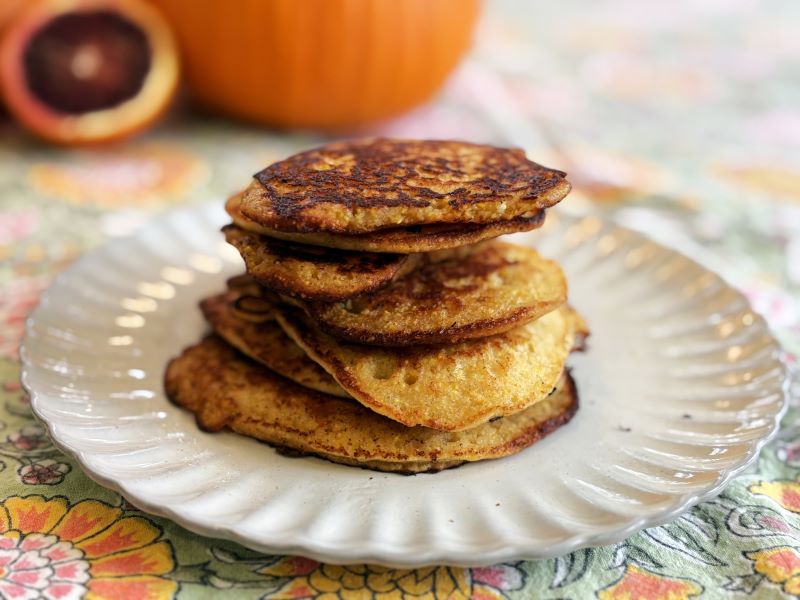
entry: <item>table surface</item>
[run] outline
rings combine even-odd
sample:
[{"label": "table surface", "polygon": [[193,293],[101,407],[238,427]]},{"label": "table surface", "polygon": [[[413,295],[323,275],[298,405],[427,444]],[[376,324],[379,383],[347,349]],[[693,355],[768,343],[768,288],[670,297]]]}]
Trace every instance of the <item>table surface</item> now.
[{"label": "table surface", "polygon": [[[0,125],[0,598],[24,592],[26,596],[134,598],[262,598],[398,598],[413,597],[662,599],[738,597],[778,598],[800,595],[800,385],[793,386],[791,407],[779,434],[749,471],[735,479],[719,498],[702,504],[668,525],[646,530],[617,545],[585,550],[552,560],[516,562],[470,569],[441,566],[407,572],[372,566],[335,567],[296,557],[262,555],[233,544],[196,536],[163,519],[142,514],[116,494],[90,481],[73,462],[55,449],[30,414],[28,400],[20,386],[17,350],[26,316],[52,278],[86,249],[135,230],[160,212],[182,203],[221,200],[263,165],[321,140],[310,135],[282,135],[184,111],[135,141],[100,151],[59,151],[36,143],[6,124]],[[524,146],[533,159],[567,170],[576,190],[564,205],[577,212],[596,211],[673,246],[714,269],[747,294],[756,309],[767,317],[794,368],[800,347],[800,11],[795,1],[691,0],[657,4],[622,0],[595,3],[561,0],[556,10],[520,11],[527,3],[489,3],[474,51],[434,103],[366,133],[435,138],[451,137]]]}]

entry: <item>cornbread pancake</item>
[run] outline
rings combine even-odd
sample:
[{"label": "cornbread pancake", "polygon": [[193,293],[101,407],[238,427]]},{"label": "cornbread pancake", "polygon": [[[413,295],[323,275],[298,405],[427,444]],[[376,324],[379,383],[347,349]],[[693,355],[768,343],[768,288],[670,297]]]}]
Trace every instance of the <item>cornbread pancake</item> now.
[{"label": "cornbread pancake", "polygon": [[282,231],[299,232],[365,233],[393,227],[439,223],[492,223],[525,215],[550,207],[564,198],[571,188],[563,172],[541,166],[527,159],[524,151],[456,141],[423,140],[361,139],[333,143],[291,156],[258,172],[242,198],[241,211],[248,218],[263,226]]},{"label": "cornbread pancake", "polygon": [[342,342],[320,331],[297,309],[282,309],[277,312],[277,320],[293,340],[315,361],[328,371],[351,396],[373,411],[407,426],[419,425],[445,431],[457,431],[476,426],[493,418],[517,412],[545,398],[555,385],[575,344],[582,321],[570,307],[565,305],[541,318],[500,335],[443,346],[421,346],[402,348],[379,348]]},{"label": "cornbread pancake", "polygon": [[264,309],[258,311],[237,309],[237,303],[243,296],[242,290],[234,287],[225,293],[202,300],[200,306],[204,316],[216,333],[234,347],[281,375],[305,387],[337,396],[350,397],[326,371],[308,357],[302,349],[288,337],[274,319],[274,313],[269,305],[264,302]]},{"label": "cornbread pancake", "polygon": [[532,230],[541,227],[544,222],[545,214],[543,210],[504,221],[482,224],[435,224],[387,229],[365,234],[334,234],[326,232],[288,232],[262,226],[244,216],[240,211],[241,194],[235,194],[228,199],[225,208],[235,224],[243,229],[271,237],[305,244],[347,250],[370,252],[407,254],[453,248],[475,243],[507,234]]},{"label": "cornbread pancake", "polygon": [[441,470],[470,461],[498,458],[519,452],[569,421],[577,410],[578,402],[574,386],[568,375],[546,400],[516,414],[463,432],[447,433],[421,427],[409,428],[376,414],[358,403],[309,390],[275,374],[239,354],[215,335],[207,338],[170,362],[165,375],[165,390],[172,401],[194,413],[199,426],[206,431],[218,431],[224,428],[300,453],[314,454],[333,461],[377,470],[410,473]]},{"label": "cornbread pancake", "polygon": [[567,285],[562,271],[555,262],[545,259],[531,248],[497,241],[490,241],[466,249],[449,259],[433,261],[423,254],[422,264],[410,273],[375,292],[335,303],[305,302],[299,303],[309,315],[323,330],[339,338],[358,343],[391,346],[452,343],[501,333],[533,320],[555,309],[566,301]]},{"label": "cornbread pancake", "polygon": [[227,225],[222,229],[227,241],[239,251],[246,264],[248,274],[271,290],[311,300],[336,301],[379,289],[391,282],[394,278],[410,271],[418,261],[420,255],[356,252],[324,248],[274,239],[242,229],[235,225]]}]

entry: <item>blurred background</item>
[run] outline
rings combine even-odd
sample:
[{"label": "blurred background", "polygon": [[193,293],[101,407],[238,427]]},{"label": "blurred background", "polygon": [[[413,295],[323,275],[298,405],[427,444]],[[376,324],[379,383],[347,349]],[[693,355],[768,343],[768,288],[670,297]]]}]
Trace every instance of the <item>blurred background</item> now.
[{"label": "blurred background", "polygon": [[792,0],[681,0],[670,2],[561,0],[557,5],[516,0],[266,0],[0,0],[0,88],[4,112],[0,127],[0,356],[14,356],[24,317],[53,276],[85,250],[110,237],[129,234],[159,212],[183,203],[218,201],[247,184],[252,173],[289,154],[337,137],[360,135],[462,139],[525,147],[533,160],[567,171],[575,188],[563,210],[601,212],[672,245],[714,268],[748,292],[757,308],[796,330],[800,281],[800,5]]},{"label": "blurred background", "polygon": [[[796,368],[800,345],[800,8],[798,0],[558,0],[165,0],[0,0],[0,472],[0,488],[25,506],[66,505],[86,498],[103,501],[98,516],[116,514],[122,498],[88,480],[73,461],[60,453],[30,413],[28,397],[19,382],[18,350],[26,319],[42,291],[81,254],[109,239],[133,233],[163,212],[204,202],[221,203],[267,164],[337,137],[369,135],[458,139],[524,147],[531,159],[568,172],[574,191],[556,210],[595,215],[635,228],[705,264],[744,292],[784,345],[786,362]],[[744,498],[752,514],[718,527],[702,505],[670,529],[659,528],[593,555],[587,551],[552,561],[506,564],[441,577],[491,582],[492,598],[522,596],[526,579],[550,596],[604,597],[690,598],[700,594],[699,573],[709,594],[766,594],[797,591],[797,468],[800,464],[799,383],[795,382],[794,405],[766,459],[742,477],[728,503]],[[173,590],[177,579],[188,597],[262,596],[274,592],[276,577],[294,576],[292,593],[304,595],[315,563],[302,558],[238,560],[242,548],[230,553],[164,519],[151,518],[165,536],[144,548],[175,548],[165,566],[151,555],[129,553],[137,574],[173,571],[168,577],[118,577],[120,583],[149,580]],[[427,590],[437,576],[429,570],[401,576]],[[655,540],[671,553],[649,556],[646,540]],[[142,597],[144,588],[130,587],[130,597]]]}]

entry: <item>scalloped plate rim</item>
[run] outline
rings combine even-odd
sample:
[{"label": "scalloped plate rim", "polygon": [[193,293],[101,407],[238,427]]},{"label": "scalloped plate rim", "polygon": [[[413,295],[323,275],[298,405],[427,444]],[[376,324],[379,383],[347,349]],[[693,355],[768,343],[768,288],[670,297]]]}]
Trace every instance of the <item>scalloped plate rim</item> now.
[{"label": "scalloped plate rim", "polygon": [[[782,353],[778,359],[782,372],[781,405],[773,417],[767,434],[749,441],[749,450],[734,466],[719,470],[720,475],[711,486],[699,493],[676,496],[680,501],[629,520],[613,530],[573,536],[557,543],[544,546],[537,543],[525,543],[464,546],[456,551],[427,548],[426,552],[416,547],[388,547],[384,544],[362,540],[344,549],[341,544],[325,545],[294,532],[292,542],[285,543],[275,540],[267,544],[237,532],[235,528],[192,520],[167,507],[158,506],[90,465],[83,451],[61,442],[54,433],[54,427],[42,414],[39,404],[42,398],[30,381],[34,364],[28,360],[29,326],[43,309],[42,302],[52,294],[58,283],[69,276],[72,270],[102,254],[107,245],[134,239],[154,222],[177,218],[183,214],[204,213],[219,208],[215,202],[174,209],[154,216],[133,234],[111,240],[84,253],[64,271],[57,275],[40,297],[40,301],[26,320],[26,332],[20,345],[21,383],[29,395],[32,411],[39,422],[43,424],[56,447],[77,461],[84,473],[95,482],[120,494],[133,505],[144,512],[169,519],[195,534],[232,541],[252,549],[270,554],[296,554],[332,564],[377,563],[391,567],[410,568],[442,564],[464,567],[473,567],[513,560],[554,558],[582,548],[618,543],[643,529],[667,523],[699,503],[718,495],[731,480],[755,462],[764,446],[778,434],[781,420],[788,408],[790,377],[788,367]],[[603,224],[652,244],[660,250],[682,257],[692,265],[716,276],[743,301],[761,323],[778,350],[780,346],[763,317],[753,309],[745,296],[718,274],[677,250],[653,240],[641,233],[618,224],[612,220],[602,219]],[[562,219],[577,221],[581,218],[557,211]]]}]

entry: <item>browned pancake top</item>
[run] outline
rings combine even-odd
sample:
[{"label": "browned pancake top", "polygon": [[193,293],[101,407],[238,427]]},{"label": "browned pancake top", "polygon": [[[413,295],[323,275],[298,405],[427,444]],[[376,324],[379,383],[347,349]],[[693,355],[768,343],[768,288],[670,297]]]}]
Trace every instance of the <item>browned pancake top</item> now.
[{"label": "browned pancake top", "polygon": [[[374,411],[408,426],[420,425],[444,431],[468,430],[497,417],[513,414],[546,398],[562,374],[567,358],[579,335],[586,337],[585,324],[577,313],[565,305],[537,320],[499,335],[442,346],[417,346],[401,348],[384,348],[343,342],[323,333],[298,310],[283,308],[276,313],[281,326],[311,358],[323,367],[357,400]],[[250,322],[242,327],[255,327]]]},{"label": "browned pancake top", "polygon": [[172,401],[195,413],[198,424],[205,430],[217,431],[227,427],[236,432],[302,453],[313,453],[338,462],[389,471],[410,472],[435,471],[469,461],[497,458],[518,452],[569,421],[577,410],[578,400],[574,386],[567,375],[547,399],[513,415],[462,432],[442,432],[422,427],[406,427],[379,415],[355,402],[312,391],[297,385],[244,358],[217,337],[208,337],[170,362],[165,375],[166,393]]},{"label": "browned pancake top", "polygon": [[242,214],[264,226],[284,231],[313,232],[364,233],[386,228],[435,223],[490,223],[535,213],[560,201],[570,189],[563,172],[542,166],[527,159],[523,151],[455,141],[422,140],[362,139],[334,143],[295,155],[271,165],[255,175],[256,180],[245,192],[242,203]]},{"label": "browned pancake top", "polygon": [[555,262],[545,259],[531,248],[491,240],[482,244],[444,253],[442,261],[435,255],[424,255],[426,263],[377,291],[335,303],[303,302],[299,304],[322,329],[336,337],[359,343],[390,346],[401,346],[421,344],[447,344],[501,333],[535,319],[555,309],[567,300],[567,286],[563,273]]}]

